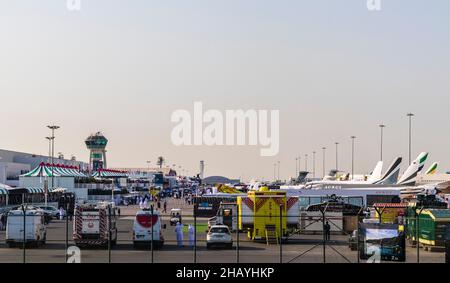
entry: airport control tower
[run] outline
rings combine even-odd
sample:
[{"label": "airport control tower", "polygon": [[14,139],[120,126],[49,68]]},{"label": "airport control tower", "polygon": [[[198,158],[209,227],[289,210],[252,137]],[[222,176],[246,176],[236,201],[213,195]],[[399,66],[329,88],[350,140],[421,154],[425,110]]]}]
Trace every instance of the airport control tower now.
[{"label": "airport control tower", "polygon": [[97,171],[100,169],[107,169],[106,154],[106,148],[108,141],[100,132],[98,132],[90,136],[86,139],[85,143],[87,147],[90,151],[90,167],[92,171]]}]

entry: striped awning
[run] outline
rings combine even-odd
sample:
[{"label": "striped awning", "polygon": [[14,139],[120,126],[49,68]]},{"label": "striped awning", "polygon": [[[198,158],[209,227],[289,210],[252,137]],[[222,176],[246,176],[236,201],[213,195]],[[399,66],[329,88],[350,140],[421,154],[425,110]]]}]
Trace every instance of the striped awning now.
[{"label": "striped awning", "polygon": [[406,203],[377,203],[373,204],[373,207],[380,208],[407,208],[408,206],[408,204]]},{"label": "striped awning", "polygon": [[28,173],[21,176],[24,177],[73,177],[86,178],[89,176],[79,171],[78,167],[58,164],[41,163],[40,165]]},{"label": "striped awning", "polygon": [[0,184],[0,195],[5,195],[9,194],[9,191],[7,191],[13,188],[4,184]]},{"label": "striped awning", "polygon": [[44,189],[42,188],[26,187],[28,188],[26,188],[29,194],[42,194],[44,193]]},{"label": "striped awning", "polygon": [[102,169],[97,171],[92,174],[92,177],[99,178],[127,178],[129,175],[127,171],[112,170],[106,169]]}]

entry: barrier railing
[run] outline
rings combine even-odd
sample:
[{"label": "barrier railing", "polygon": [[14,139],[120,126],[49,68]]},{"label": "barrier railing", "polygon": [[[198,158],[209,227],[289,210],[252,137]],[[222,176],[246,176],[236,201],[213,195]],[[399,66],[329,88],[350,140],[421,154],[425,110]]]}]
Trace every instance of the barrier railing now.
[{"label": "barrier railing", "polygon": [[[257,215],[233,215],[223,221],[231,228],[230,235],[233,243],[231,247],[217,239],[208,239],[208,219],[187,212],[193,208],[185,205],[186,213],[182,209],[181,219],[182,227],[172,226],[176,217],[170,213],[170,209],[155,208],[153,213],[159,215],[159,224],[154,223],[148,227],[150,240],[142,245],[134,245],[134,232],[136,223],[136,213],[119,214],[117,209],[108,222],[107,235],[100,238],[88,233],[83,235],[85,242],[82,246],[74,236],[74,222],[77,216],[70,213],[46,223],[45,216],[28,214],[27,210],[9,214],[0,225],[0,262],[146,262],[151,263],[166,262],[181,263],[185,262],[264,263],[339,262],[349,263],[395,261],[420,262],[445,262],[445,252],[443,251],[442,228],[432,220],[418,220],[418,216],[403,218],[401,225],[388,223],[371,223],[360,216],[338,216],[320,210],[320,215],[314,214],[296,217],[284,215],[282,209],[279,214]],[[272,229],[277,240],[268,244],[268,228]],[[82,229],[89,230],[95,221],[82,224]],[[227,249],[213,249],[211,244],[222,244]],[[136,207],[120,207],[121,210],[140,210]],[[254,222],[242,223],[245,217],[251,217]],[[429,235],[430,227],[435,227],[435,235]],[[160,236],[164,237],[164,245],[160,246]],[[424,253],[422,249],[434,251]],[[414,226],[410,223],[421,223]],[[222,240],[228,236],[224,235]]]}]

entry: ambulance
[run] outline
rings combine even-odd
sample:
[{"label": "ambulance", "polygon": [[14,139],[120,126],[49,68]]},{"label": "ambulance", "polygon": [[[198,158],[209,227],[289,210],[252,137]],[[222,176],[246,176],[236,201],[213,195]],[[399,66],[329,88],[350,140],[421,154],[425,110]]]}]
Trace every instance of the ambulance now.
[{"label": "ambulance", "polygon": [[162,229],[166,229],[166,225],[161,225],[161,217],[158,211],[153,211],[153,212],[149,209],[145,209],[138,211],[134,220],[133,229],[133,242],[134,248],[145,247],[150,247],[152,241],[155,249],[161,249],[164,243],[164,238],[162,234]]}]

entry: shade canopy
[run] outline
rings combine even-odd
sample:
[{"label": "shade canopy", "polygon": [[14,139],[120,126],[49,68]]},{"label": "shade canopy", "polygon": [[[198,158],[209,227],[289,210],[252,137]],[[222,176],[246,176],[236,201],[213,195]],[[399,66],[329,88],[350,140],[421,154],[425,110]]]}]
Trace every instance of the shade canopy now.
[{"label": "shade canopy", "polygon": [[26,174],[22,175],[24,177],[68,177],[87,178],[88,176],[80,171],[79,171],[78,167],[58,164],[40,163],[38,167]]},{"label": "shade canopy", "polygon": [[92,174],[93,177],[100,178],[127,178],[129,175],[127,171],[116,170],[104,169],[100,169]]}]

